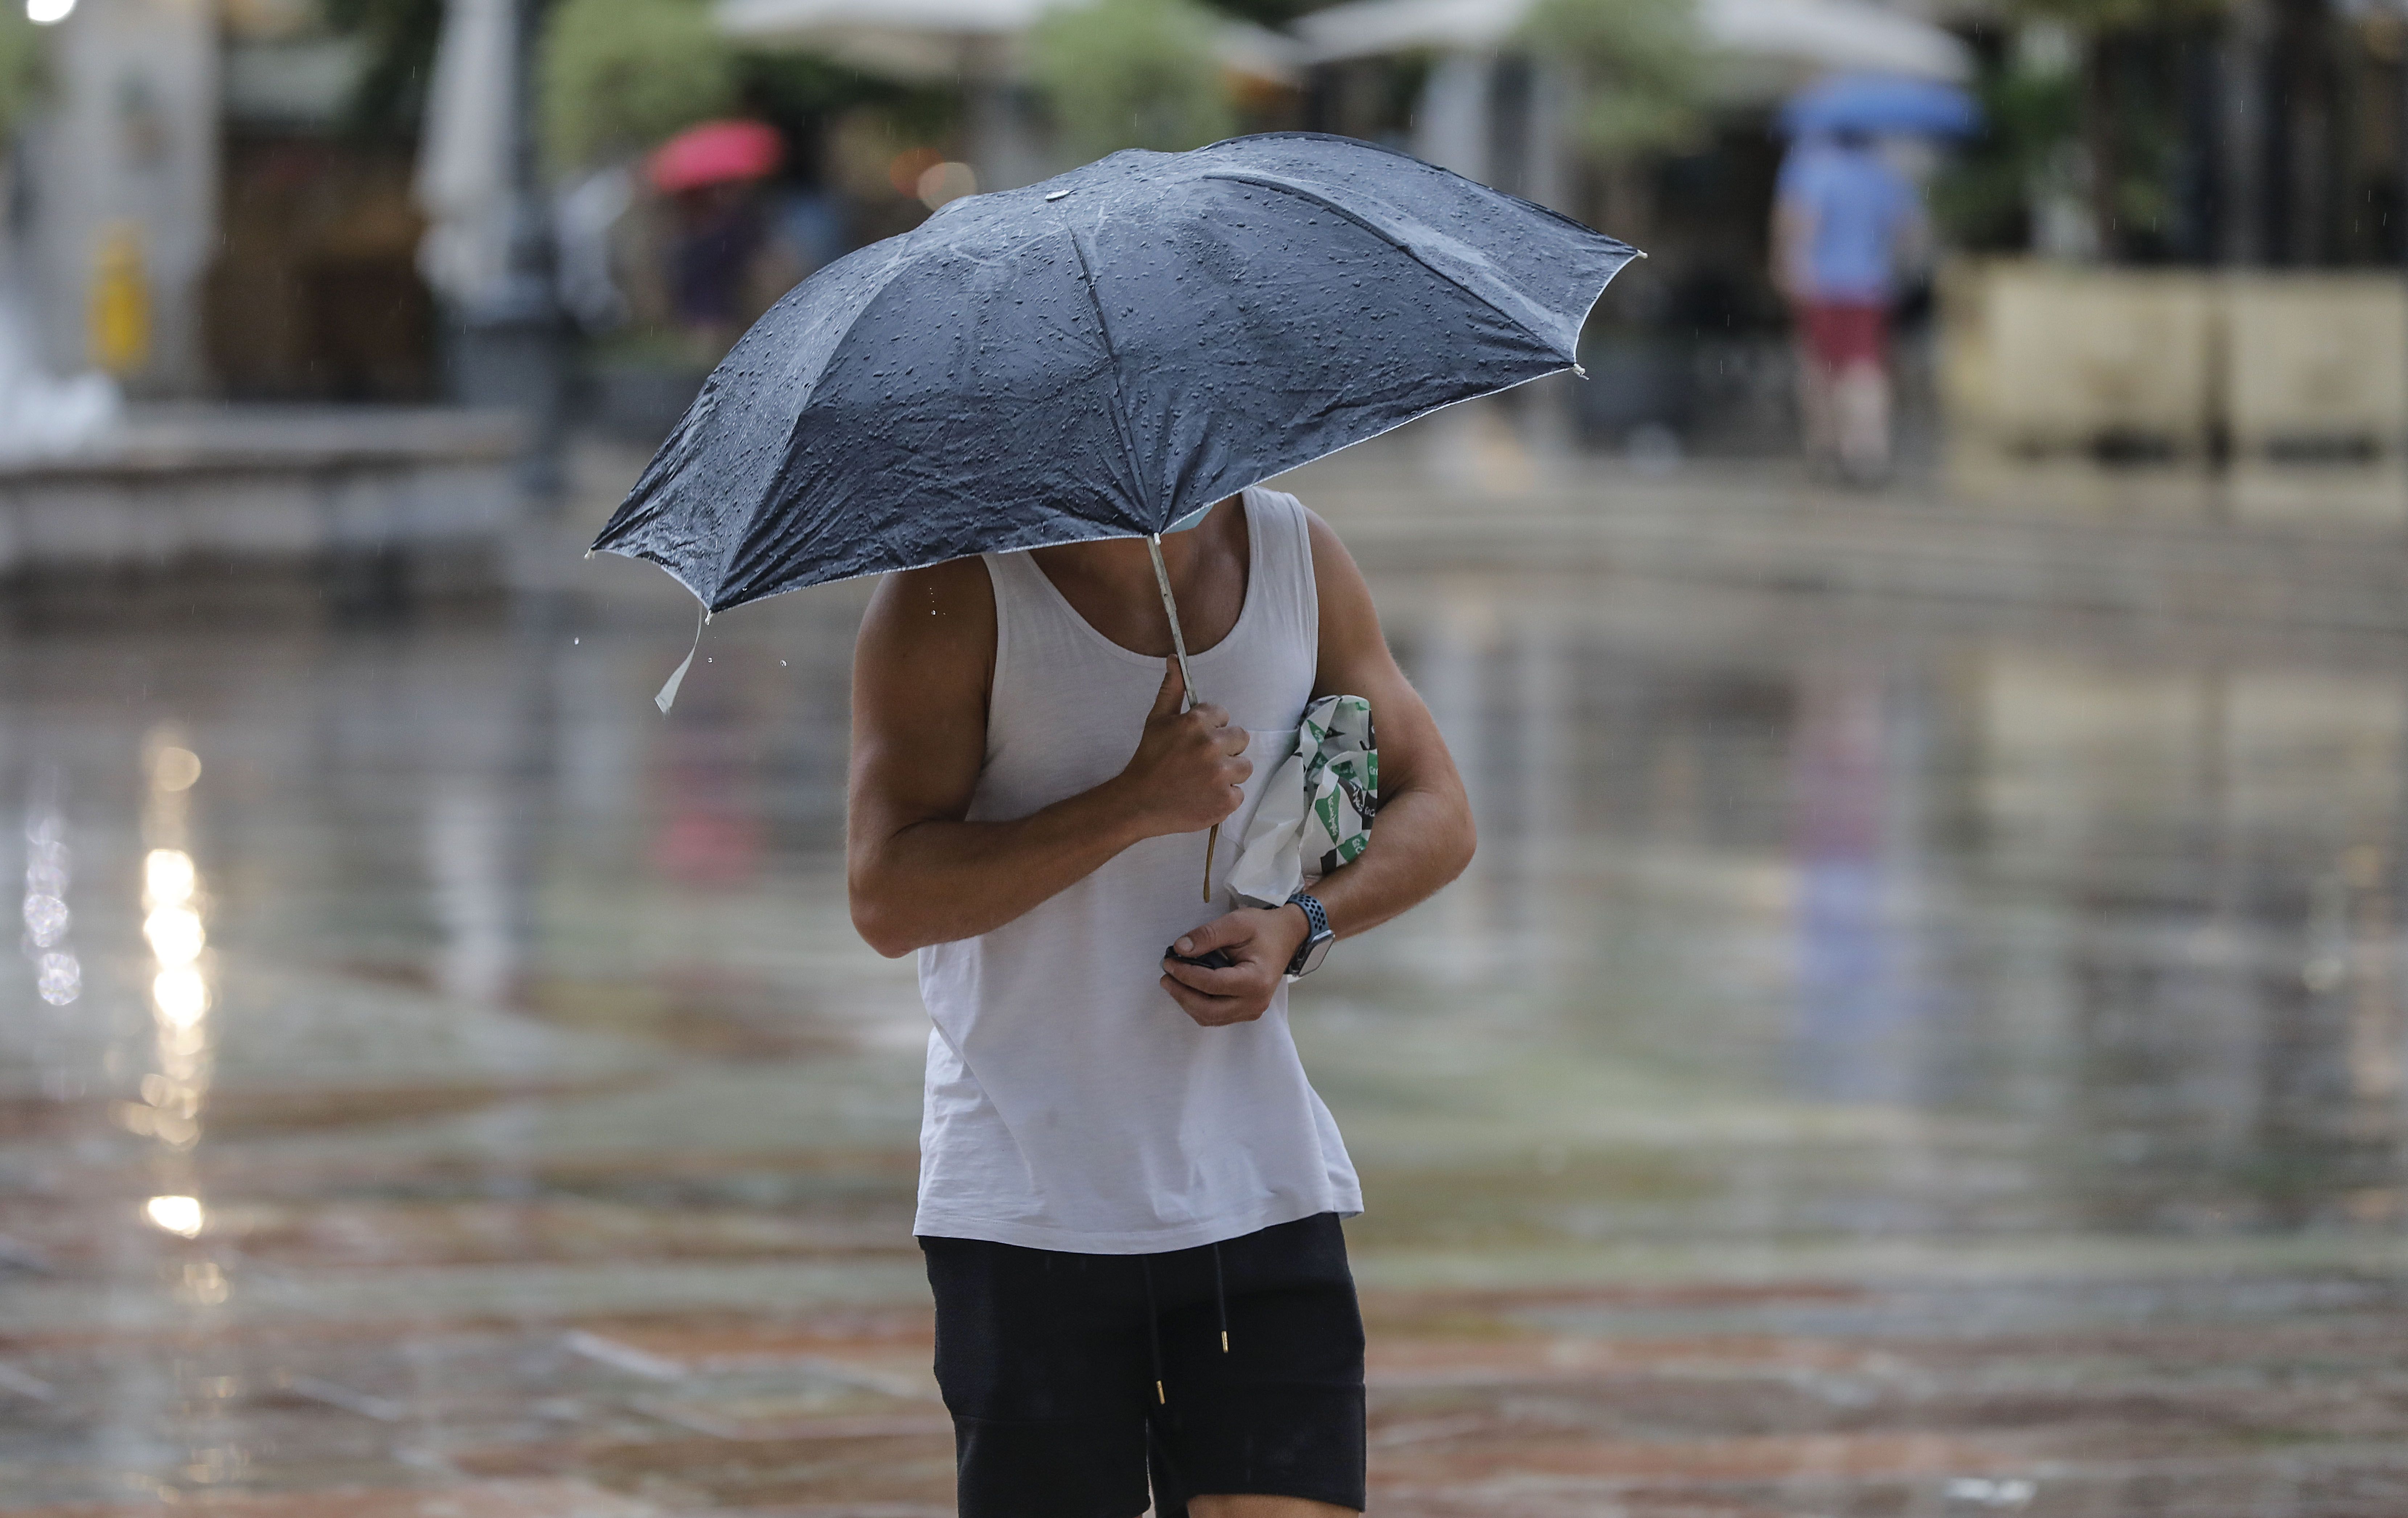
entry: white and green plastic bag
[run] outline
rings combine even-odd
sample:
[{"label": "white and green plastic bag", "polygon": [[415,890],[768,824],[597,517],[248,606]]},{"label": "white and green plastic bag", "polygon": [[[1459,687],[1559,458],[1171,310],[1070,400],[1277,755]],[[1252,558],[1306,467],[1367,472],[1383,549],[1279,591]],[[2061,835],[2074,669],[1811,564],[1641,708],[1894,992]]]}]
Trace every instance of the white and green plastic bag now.
[{"label": "white and green plastic bag", "polygon": [[1255,755],[1255,763],[1274,766],[1227,885],[1238,897],[1255,906],[1280,906],[1296,890],[1357,857],[1367,846],[1378,799],[1378,755],[1369,702],[1356,695],[1329,695],[1309,704],[1285,752]]}]

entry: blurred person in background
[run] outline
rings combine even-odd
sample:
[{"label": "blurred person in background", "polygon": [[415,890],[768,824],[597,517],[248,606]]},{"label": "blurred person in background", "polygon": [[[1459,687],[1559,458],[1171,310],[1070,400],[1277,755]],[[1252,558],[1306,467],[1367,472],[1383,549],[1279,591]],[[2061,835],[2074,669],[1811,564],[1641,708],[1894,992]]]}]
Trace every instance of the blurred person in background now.
[{"label": "blurred person in background", "polygon": [[724,118],[689,127],[651,154],[648,177],[671,205],[666,279],[672,322],[701,353],[715,360],[781,293],[806,275],[771,204],[767,182],[786,161],[786,146],[778,131],[764,122]]},{"label": "blurred person in background", "polygon": [[1775,279],[1791,305],[1798,341],[1800,411],[1809,458],[1854,483],[1872,485],[1887,478],[1891,461],[1888,326],[1901,263],[1922,233],[1923,216],[1916,190],[1863,133],[1842,132],[1800,139],[1785,157],[1778,179],[1773,222],[1772,265]]},{"label": "blurred person in background", "polygon": [[674,229],[668,263],[669,289],[673,314],[679,327],[713,354],[725,351],[756,313],[746,308],[753,262],[764,247],[767,226],[756,188],[750,182],[726,182],[688,189],[674,194]]}]

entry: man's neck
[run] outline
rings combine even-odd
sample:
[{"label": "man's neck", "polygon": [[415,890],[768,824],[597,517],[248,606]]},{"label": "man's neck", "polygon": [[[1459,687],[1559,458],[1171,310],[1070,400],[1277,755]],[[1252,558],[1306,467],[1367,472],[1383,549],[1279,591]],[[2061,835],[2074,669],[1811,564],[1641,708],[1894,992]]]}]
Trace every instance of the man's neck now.
[{"label": "man's neck", "polygon": [[[1114,596],[1159,598],[1148,541],[1142,538],[1116,538],[1077,543],[1037,551],[1040,563],[1057,585],[1071,579]],[[1204,528],[1167,537],[1160,540],[1164,565],[1175,589],[1192,577],[1198,549],[1193,540]]]},{"label": "man's neck", "polygon": [[[1101,594],[1158,601],[1158,591],[1147,539],[1130,537],[1094,540],[1038,550],[1035,557],[1057,586],[1073,579]],[[1166,571],[1176,594],[1182,594],[1195,580],[1200,564],[1227,551],[1239,513],[1231,499],[1217,504],[1206,520],[1190,530],[1163,536],[1159,540]]]},{"label": "man's neck", "polygon": [[[1168,634],[1147,542],[1142,538],[1118,538],[1035,550],[1031,559],[1081,614],[1110,639],[1138,652],[1169,653]],[[1225,501],[1197,528],[1161,538],[1164,562],[1191,652],[1213,646],[1233,626],[1244,600],[1248,545],[1242,510]]]}]

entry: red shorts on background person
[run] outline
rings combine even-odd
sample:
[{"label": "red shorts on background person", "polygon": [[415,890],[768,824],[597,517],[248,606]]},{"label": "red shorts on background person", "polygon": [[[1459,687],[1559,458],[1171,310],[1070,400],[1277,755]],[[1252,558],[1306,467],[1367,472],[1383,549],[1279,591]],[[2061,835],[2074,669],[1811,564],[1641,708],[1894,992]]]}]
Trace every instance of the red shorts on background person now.
[{"label": "red shorts on background person", "polygon": [[1888,342],[1888,309],[1884,303],[1808,301],[1799,304],[1798,318],[1810,352],[1822,366],[1835,374],[1863,364],[1881,367],[1886,364]]}]

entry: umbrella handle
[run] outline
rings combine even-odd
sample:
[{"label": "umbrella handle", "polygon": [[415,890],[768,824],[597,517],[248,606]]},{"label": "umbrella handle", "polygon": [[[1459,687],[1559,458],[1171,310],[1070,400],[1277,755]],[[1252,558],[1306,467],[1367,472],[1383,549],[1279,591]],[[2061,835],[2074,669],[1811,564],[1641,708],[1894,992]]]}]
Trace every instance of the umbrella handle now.
[{"label": "umbrella handle", "polygon": [[[1194,683],[1179,614],[1163,557],[1160,534],[1148,537],[1148,548],[1158,587],[1168,623],[1176,658],[1182,675],[1183,690],[1182,711],[1191,709],[1199,699]],[[1208,903],[1211,897],[1211,874],[1220,824],[1215,823],[1209,832],[1201,895]]]}]

